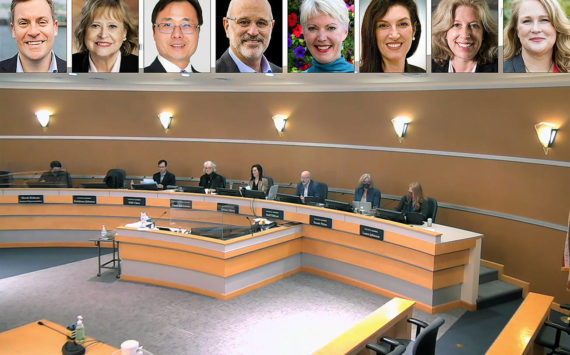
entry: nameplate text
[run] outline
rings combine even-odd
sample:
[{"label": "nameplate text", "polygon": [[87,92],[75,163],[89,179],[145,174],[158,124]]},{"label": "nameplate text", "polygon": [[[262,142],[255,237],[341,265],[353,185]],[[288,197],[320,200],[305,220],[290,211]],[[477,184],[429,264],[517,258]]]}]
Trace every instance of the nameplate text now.
[{"label": "nameplate text", "polygon": [[326,228],[332,228],[332,219],[330,218],[322,217],[318,216],[310,215],[310,225],[313,225]]},{"label": "nameplate text", "polygon": [[226,213],[239,214],[239,205],[222,203],[218,203],[217,206],[217,210],[220,212]]},{"label": "nameplate text", "polygon": [[123,205],[134,206],[146,206],[146,198],[142,197],[123,197]]},{"label": "nameplate text", "polygon": [[44,196],[42,195],[19,195],[18,198],[18,203],[37,204],[43,204],[44,202]]},{"label": "nameplate text", "polygon": [[360,235],[382,241],[384,240],[384,230],[367,226],[361,225],[360,226]]},{"label": "nameplate text", "polygon": [[171,208],[186,209],[192,209],[192,200],[187,200],[171,199],[170,202],[170,206]]},{"label": "nameplate text", "polygon": [[73,204],[97,204],[97,197],[95,196],[74,195],[73,195]]},{"label": "nameplate text", "polygon": [[265,218],[277,219],[282,220],[284,219],[284,211],[280,210],[270,209],[266,208],[262,208],[262,216]]}]

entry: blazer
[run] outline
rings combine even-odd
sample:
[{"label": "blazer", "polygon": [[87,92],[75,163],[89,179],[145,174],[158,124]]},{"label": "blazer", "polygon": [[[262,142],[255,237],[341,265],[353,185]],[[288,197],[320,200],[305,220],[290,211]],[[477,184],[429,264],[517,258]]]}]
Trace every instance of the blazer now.
[{"label": "blazer", "polygon": [[[17,67],[17,58],[18,54],[15,55],[15,56],[0,62],[0,72],[5,73],[16,73]],[[63,60],[56,56],[56,62],[57,68],[59,73],[66,73],[67,71],[67,65],[66,61]]]},{"label": "blazer", "polygon": [[167,170],[164,177],[162,183],[160,181],[160,172],[158,172],[153,175],[153,179],[157,184],[161,184],[163,185],[163,190],[167,188],[168,185],[176,185],[176,178],[174,174],[168,171]]},{"label": "blazer", "polygon": [[[154,61],[148,66],[144,68],[144,72],[147,73],[166,73],[165,69],[159,60],[157,56]],[[192,66],[191,65],[191,69],[193,73],[198,73],[198,71]]]},{"label": "blazer", "polygon": [[[217,73],[238,73],[240,72],[237,66],[233,60],[229,53],[229,47],[223,54],[216,62],[216,66],[215,69]],[[282,73],[282,68],[270,62],[269,63],[272,73]]]},{"label": "blazer", "polygon": [[[381,194],[380,190],[376,189],[377,188],[373,188],[369,190],[366,200],[367,202],[371,202],[372,208],[380,208]],[[364,189],[363,187],[359,187],[355,189],[355,196],[354,201],[361,201],[362,197],[364,193]]]},{"label": "blazer", "polygon": [[[397,207],[396,206],[396,211],[402,212],[406,212],[405,213],[410,211],[410,205],[411,201],[410,200],[409,195],[403,195],[401,199]],[[426,220],[429,212],[429,205],[425,199],[424,201],[420,206],[420,210],[415,212],[417,212],[421,213],[424,217]]]},{"label": "blazer", "polygon": [[[258,191],[262,191],[266,194],[268,193],[269,187],[269,182],[267,178],[261,178],[260,182],[258,184]],[[253,184],[254,180],[250,180],[249,182],[249,186],[253,188]]]},{"label": "blazer", "polygon": [[522,52],[517,55],[509,60],[504,62],[503,71],[505,73],[525,73],[526,71],[525,65],[524,61],[522,57]]},{"label": "blazer", "polygon": [[[498,71],[498,62],[496,58],[491,63],[481,64],[478,63],[475,72],[478,73],[482,72],[497,73]],[[432,73],[448,73],[449,61],[448,59],[444,64],[445,65],[440,65],[432,59],[432,70],[431,68]]]},{"label": "blazer", "polygon": [[209,175],[205,174],[201,176],[199,184],[199,186],[210,189],[224,188],[226,187],[225,183],[225,179],[220,175],[214,172],[213,172]]},{"label": "blazer", "polygon": [[[318,187],[318,183],[315,181],[311,180],[308,187],[308,196],[312,196],[315,197],[320,198],[320,191]],[[304,187],[301,181],[297,186],[296,193],[297,196],[304,196]]]},{"label": "blazer", "polygon": [[[77,73],[85,73],[89,71],[89,51],[84,52],[76,53],[72,55],[72,72]],[[119,72],[129,72],[134,73],[138,72],[138,56],[131,54],[126,55],[126,56],[121,53],[121,61],[120,65]]]}]

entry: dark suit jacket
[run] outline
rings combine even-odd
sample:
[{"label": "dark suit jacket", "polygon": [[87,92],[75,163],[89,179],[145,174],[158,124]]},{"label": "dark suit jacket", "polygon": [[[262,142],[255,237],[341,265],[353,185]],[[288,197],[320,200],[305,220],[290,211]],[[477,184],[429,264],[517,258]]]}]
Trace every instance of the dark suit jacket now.
[{"label": "dark suit jacket", "polygon": [[[311,180],[308,187],[308,196],[313,196],[318,198],[322,197],[320,195],[320,190],[318,187],[318,183],[312,180]],[[301,181],[297,186],[296,193],[297,196],[304,196],[304,187]]]},{"label": "dark suit jacket", "polygon": [[[410,195],[403,195],[401,199],[397,207],[396,206],[396,211],[398,211],[406,213],[410,211],[410,206],[411,202],[409,196]],[[429,212],[429,205],[426,199],[424,201],[420,206],[420,210],[414,212],[418,212],[425,216],[424,217],[426,220]]]},{"label": "dark suit jacket", "polygon": [[176,178],[174,174],[168,171],[166,171],[165,175],[162,182],[160,182],[160,172],[155,173],[153,176],[153,180],[158,184],[162,184],[163,186],[163,190],[167,188],[168,185],[176,185]]},{"label": "dark suit jacket", "polygon": [[[217,73],[238,73],[240,72],[237,66],[233,60],[229,53],[229,47],[220,58],[216,62],[216,66],[215,68]],[[269,63],[272,73],[282,73],[282,68],[270,62]]]},{"label": "dark suit jacket", "polygon": [[[85,51],[87,52],[76,53],[72,55],[72,72],[77,73],[85,73],[89,71],[89,52]],[[121,54],[121,62],[119,72],[129,72],[134,73],[138,72],[138,56],[132,54],[126,55]]]},{"label": "dark suit jacket", "polygon": [[214,172],[209,175],[205,174],[201,176],[199,186],[210,189],[224,188],[226,187],[224,177]]},{"label": "dark suit jacket", "polygon": [[522,52],[516,56],[509,60],[504,62],[503,71],[505,73],[525,73],[526,71],[525,65],[524,61],[522,57]]},{"label": "dark suit jacket", "polygon": [[63,184],[70,188],[72,187],[72,182],[71,175],[66,171],[57,171],[53,172],[50,170],[51,171],[44,172],[40,177],[39,182],[44,182],[54,184]]},{"label": "dark suit jacket", "polygon": [[[150,65],[144,68],[144,72],[147,73],[166,73],[165,69],[157,57]],[[191,68],[193,73],[198,73],[198,72],[192,65]]]},{"label": "dark suit jacket", "polygon": [[[366,200],[367,202],[371,202],[372,206],[372,208],[380,208],[381,194],[380,190],[376,189],[377,188],[373,188],[368,192]],[[362,197],[364,193],[364,188],[362,187],[358,187],[355,191],[355,196],[354,201],[361,201]]]},{"label": "dark suit jacket", "polygon": [[[497,73],[498,71],[498,62],[496,58],[495,58],[493,62],[484,64],[479,64],[478,62],[475,72],[478,73],[482,72]],[[432,61],[432,73],[448,73],[449,61],[446,61],[443,65],[439,65],[438,63],[433,60]]]},{"label": "dark suit jacket", "polygon": [[[0,62],[0,72],[7,73],[15,73],[17,69],[17,58],[18,54],[17,54],[13,57]],[[66,61],[63,60],[56,56],[56,62],[57,68],[59,73],[66,73],[67,71],[67,65]]]}]

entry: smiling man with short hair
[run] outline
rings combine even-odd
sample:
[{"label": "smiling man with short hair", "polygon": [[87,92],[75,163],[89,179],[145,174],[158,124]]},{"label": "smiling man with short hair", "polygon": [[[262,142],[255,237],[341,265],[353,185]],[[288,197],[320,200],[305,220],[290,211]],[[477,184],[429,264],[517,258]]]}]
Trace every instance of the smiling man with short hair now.
[{"label": "smiling man with short hair", "polygon": [[58,22],[55,18],[54,7],[52,0],[13,0],[11,4],[11,24],[12,36],[16,41],[18,49],[18,53],[13,57],[0,62],[0,72],[8,72],[12,73],[17,72],[66,72],[67,68],[66,62],[57,57],[53,51],[54,40],[58,33]]}]

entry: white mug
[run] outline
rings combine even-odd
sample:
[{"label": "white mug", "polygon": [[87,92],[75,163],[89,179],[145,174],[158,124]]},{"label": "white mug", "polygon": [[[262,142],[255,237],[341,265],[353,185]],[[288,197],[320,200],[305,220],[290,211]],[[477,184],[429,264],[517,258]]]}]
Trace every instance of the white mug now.
[{"label": "white mug", "polygon": [[125,340],[121,345],[121,355],[137,355],[137,351],[140,349],[139,344],[139,342],[135,340]]},{"label": "white mug", "polygon": [[428,218],[427,221],[427,225],[428,227],[432,227],[432,218]]}]

